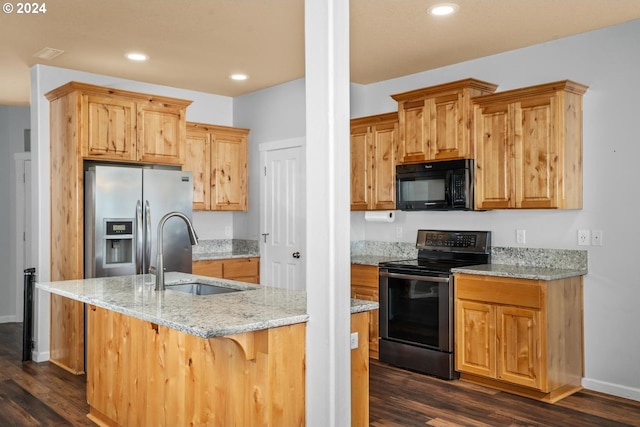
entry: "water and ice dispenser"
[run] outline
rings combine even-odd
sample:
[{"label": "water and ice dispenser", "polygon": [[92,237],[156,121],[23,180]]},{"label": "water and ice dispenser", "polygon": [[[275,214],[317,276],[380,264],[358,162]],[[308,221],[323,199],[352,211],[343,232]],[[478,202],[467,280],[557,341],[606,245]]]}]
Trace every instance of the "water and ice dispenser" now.
[{"label": "water and ice dispenser", "polygon": [[133,263],[134,249],[134,219],[105,219],[105,233],[103,241],[104,247],[104,267],[116,267],[123,264],[129,264]]}]

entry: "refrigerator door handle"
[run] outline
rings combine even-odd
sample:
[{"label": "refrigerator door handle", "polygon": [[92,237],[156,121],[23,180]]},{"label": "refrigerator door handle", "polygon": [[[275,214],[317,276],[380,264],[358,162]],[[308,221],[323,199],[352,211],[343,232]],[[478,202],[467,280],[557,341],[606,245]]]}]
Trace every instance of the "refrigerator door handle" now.
[{"label": "refrigerator door handle", "polygon": [[147,199],[145,202],[145,255],[144,253],[145,259],[145,273],[148,273],[150,264],[151,254],[151,217],[149,201]]},{"label": "refrigerator door handle", "polygon": [[136,220],[135,229],[136,241],[135,252],[136,256],[135,265],[136,274],[142,274],[143,248],[143,240],[142,217],[142,205],[139,199],[136,204]]}]

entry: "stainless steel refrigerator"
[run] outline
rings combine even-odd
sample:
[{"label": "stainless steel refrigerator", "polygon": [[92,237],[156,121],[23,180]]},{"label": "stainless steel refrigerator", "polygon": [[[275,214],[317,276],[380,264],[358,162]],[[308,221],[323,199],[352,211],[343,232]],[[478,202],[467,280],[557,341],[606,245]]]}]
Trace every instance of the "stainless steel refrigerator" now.
[{"label": "stainless steel refrigerator", "polygon": [[[84,194],[85,198],[85,277],[104,277],[148,273],[150,266],[156,264],[157,244],[157,229],[160,219],[168,212],[179,211],[192,220],[192,207],[193,193],[191,172],[177,170],[120,166],[90,165],[85,172]],[[192,259],[192,247],[185,223],[179,218],[170,218],[164,226],[163,239],[164,270],[191,273]]]}]

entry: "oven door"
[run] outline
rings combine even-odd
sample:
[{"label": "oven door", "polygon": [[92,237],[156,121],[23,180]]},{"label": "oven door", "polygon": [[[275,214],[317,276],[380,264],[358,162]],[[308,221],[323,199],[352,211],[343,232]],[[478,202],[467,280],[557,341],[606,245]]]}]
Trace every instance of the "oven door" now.
[{"label": "oven door", "polygon": [[452,332],[453,318],[452,308],[453,298],[449,275],[422,274],[414,272],[402,272],[401,270],[381,268],[379,274],[379,297],[380,307],[379,312],[380,338],[386,340],[424,347],[446,352],[453,352],[453,336]]}]

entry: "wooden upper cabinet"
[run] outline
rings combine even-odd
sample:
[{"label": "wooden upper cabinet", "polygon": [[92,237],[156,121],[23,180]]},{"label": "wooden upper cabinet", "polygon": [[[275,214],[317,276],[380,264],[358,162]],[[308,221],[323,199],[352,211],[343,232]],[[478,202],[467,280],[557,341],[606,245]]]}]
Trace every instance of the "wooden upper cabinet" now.
[{"label": "wooden upper cabinet", "polygon": [[378,210],[395,209],[395,171],[398,127],[397,113],[380,114],[351,120],[351,210]]},{"label": "wooden upper cabinet", "polygon": [[475,204],[477,209],[547,208],[578,209],[582,207],[582,96],[588,87],[571,81],[560,81],[473,98],[475,109]]},{"label": "wooden upper cabinet", "polygon": [[399,130],[398,164],[417,163],[427,161],[452,159],[473,157],[473,141],[472,137],[473,107],[470,101],[471,97],[493,93],[498,85],[473,79],[466,79],[394,95],[391,97],[398,102]]},{"label": "wooden upper cabinet", "polygon": [[193,196],[193,210],[209,210],[211,205],[209,182],[211,164],[210,160],[211,154],[210,135],[207,131],[187,123],[186,150],[185,162],[182,170],[191,171],[193,175],[193,185],[194,189]]},{"label": "wooden upper cabinet", "polygon": [[249,130],[245,129],[198,123],[187,123],[187,141],[185,165],[182,169],[192,171],[194,178],[194,210],[247,211],[248,207],[248,136]]},{"label": "wooden upper cabinet", "polygon": [[120,99],[102,95],[83,95],[81,110],[83,114],[81,121],[87,125],[82,127],[82,157],[103,158],[126,161],[136,161],[135,124],[135,104],[132,100]]},{"label": "wooden upper cabinet", "polygon": [[139,161],[146,163],[172,164],[179,165],[184,164],[185,154],[185,139],[186,135],[185,124],[185,108],[164,104],[159,104],[152,101],[137,104],[137,127],[138,157]]},{"label": "wooden upper cabinet", "polygon": [[78,142],[82,159],[130,162],[154,164],[182,165],[185,157],[185,124],[186,108],[192,101],[162,97],[74,82],[71,82],[48,93],[47,98],[51,101],[65,97],[71,102],[71,97],[79,99],[79,109],[72,112],[77,115],[77,132],[81,137]]}]

